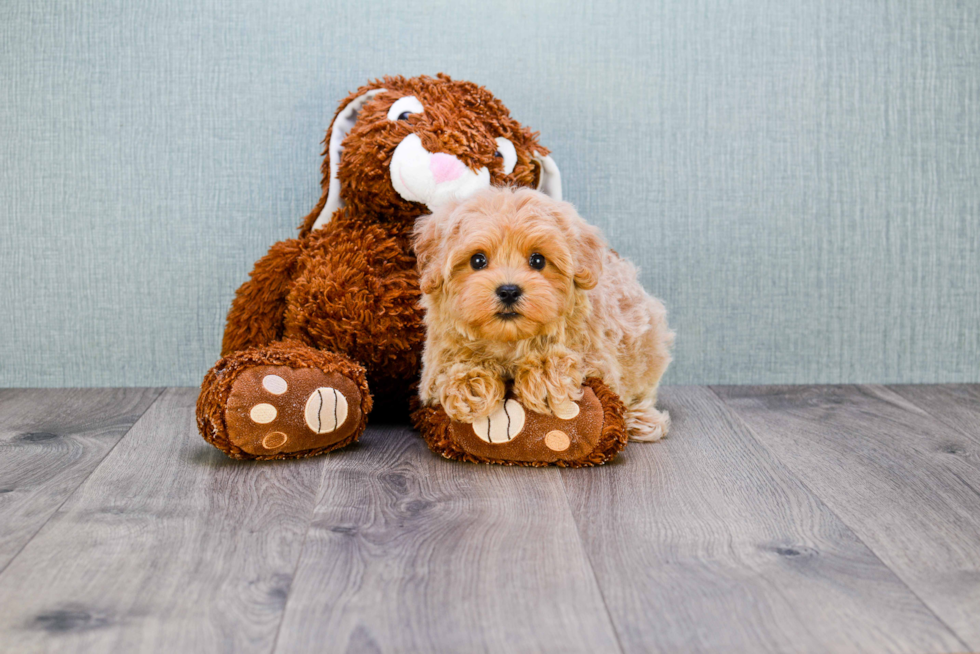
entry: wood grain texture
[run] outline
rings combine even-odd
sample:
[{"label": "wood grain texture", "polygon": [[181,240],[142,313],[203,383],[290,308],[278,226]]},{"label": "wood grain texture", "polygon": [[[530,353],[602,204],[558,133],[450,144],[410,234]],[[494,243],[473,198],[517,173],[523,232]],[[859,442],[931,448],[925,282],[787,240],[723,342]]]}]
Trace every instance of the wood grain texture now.
[{"label": "wood grain texture", "polygon": [[630,443],[619,461],[598,470],[561,472],[581,534],[625,652],[939,652],[965,649],[962,644],[930,611],[840,520],[761,445],[708,388],[664,388],[661,401],[673,417],[672,435],[658,444]]},{"label": "wood grain texture", "polygon": [[0,630],[4,651],[169,652],[270,652],[307,527],[326,458],[286,462],[235,462],[205,443],[197,433],[193,415],[197,389],[168,389],[0,576]]},{"label": "wood grain texture", "polygon": [[960,384],[956,385],[896,385],[888,386],[889,389],[902,396],[940,421],[974,440],[980,445],[980,385],[972,384]]},{"label": "wood grain texture", "polygon": [[822,387],[719,387],[716,391],[752,429],[756,437],[830,507],[961,639],[973,650],[980,650],[980,448],[976,440],[942,423],[898,393],[881,386],[830,386]]},{"label": "wood grain texture", "polygon": [[369,431],[358,447],[339,457],[327,458],[324,485],[288,602],[276,652],[324,650],[358,652],[619,652],[610,621],[583,551],[556,470],[497,467],[444,461],[427,450],[419,437],[401,426]]},{"label": "wood grain texture", "polygon": [[0,489],[0,527],[14,526],[23,542],[0,575],[0,651],[7,652],[141,651],[151,652],[437,651],[739,652],[947,652],[980,650],[975,617],[980,609],[980,445],[975,426],[974,387],[861,387],[665,388],[662,401],[675,419],[671,436],[659,444],[630,444],[617,462],[598,469],[569,471],[493,467],[442,461],[404,427],[374,425],[352,449],[305,461],[234,462],[199,439],[194,422],[195,389],[145,390],[0,391]]},{"label": "wood grain texture", "polygon": [[125,389],[7,389],[0,392],[0,572],[68,497],[89,475],[164,389],[129,388]]}]

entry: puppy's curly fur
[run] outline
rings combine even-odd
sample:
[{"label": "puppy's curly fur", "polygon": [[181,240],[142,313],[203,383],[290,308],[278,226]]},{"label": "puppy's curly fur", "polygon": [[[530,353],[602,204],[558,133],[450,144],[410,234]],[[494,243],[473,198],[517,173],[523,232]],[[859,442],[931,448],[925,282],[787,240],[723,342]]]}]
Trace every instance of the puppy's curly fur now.
[{"label": "puppy's curly fur", "polygon": [[674,334],[667,326],[665,306],[641,288],[635,267],[609,248],[598,229],[586,223],[567,202],[558,202],[532,189],[496,188],[482,192],[461,203],[448,204],[416,222],[415,237],[427,331],[422,362],[420,398],[427,405],[441,404],[450,418],[467,423],[488,415],[502,402],[509,382],[526,409],[552,414],[568,402],[581,399],[583,379],[599,376],[627,405],[626,429],[634,440],[656,441],[668,432],[669,414],[655,409],[657,386],[669,363]]}]

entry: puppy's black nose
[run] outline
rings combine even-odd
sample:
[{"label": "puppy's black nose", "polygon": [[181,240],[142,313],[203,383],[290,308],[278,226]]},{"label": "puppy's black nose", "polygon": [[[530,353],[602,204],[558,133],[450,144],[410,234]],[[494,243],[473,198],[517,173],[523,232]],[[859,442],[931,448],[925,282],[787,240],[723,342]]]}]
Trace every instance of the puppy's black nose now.
[{"label": "puppy's black nose", "polygon": [[497,287],[496,292],[497,295],[504,304],[508,306],[512,305],[522,296],[522,290],[520,286],[512,284],[506,284]]}]

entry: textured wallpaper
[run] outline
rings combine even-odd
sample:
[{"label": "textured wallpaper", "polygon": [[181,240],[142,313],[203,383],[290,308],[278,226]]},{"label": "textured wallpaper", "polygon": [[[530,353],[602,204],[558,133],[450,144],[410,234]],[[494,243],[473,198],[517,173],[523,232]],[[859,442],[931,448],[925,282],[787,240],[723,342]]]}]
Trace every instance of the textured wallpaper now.
[{"label": "textured wallpaper", "polygon": [[980,381],[980,3],[947,1],[715,0],[448,2],[178,2],[151,0],[0,4],[0,385],[196,385],[219,351],[224,317],[235,289],[271,243],[290,236],[318,196],[320,140],[340,98],[370,77],[444,72],[487,85],[526,124],[538,130],[563,171],[566,197],[605,232],[616,249],[639,263],[646,288],[664,299],[678,334],[676,357],[666,383],[731,383]]}]

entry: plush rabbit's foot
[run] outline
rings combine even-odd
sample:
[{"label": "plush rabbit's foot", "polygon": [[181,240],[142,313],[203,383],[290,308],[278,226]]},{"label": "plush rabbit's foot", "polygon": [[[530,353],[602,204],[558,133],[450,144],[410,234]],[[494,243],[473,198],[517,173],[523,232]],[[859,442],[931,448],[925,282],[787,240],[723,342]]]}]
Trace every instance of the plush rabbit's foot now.
[{"label": "plush rabbit's foot", "polygon": [[284,358],[281,349],[251,350],[224,358],[206,378],[198,407],[199,424],[205,439],[235,458],[293,458],[318,454],[345,446],[357,438],[365,427],[370,401],[362,369],[342,357],[297,345],[288,348],[293,356]]},{"label": "plush rabbit's foot", "polygon": [[527,409],[516,397],[510,396],[488,416],[470,423],[452,420],[440,406],[422,407],[413,413],[413,421],[432,450],[448,458],[477,462],[537,466],[552,465],[572,467],[599,465],[611,459],[625,446],[627,439],[625,424],[626,408],[616,395],[599,379],[588,379],[582,389],[581,400],[564,402],[553,412],[543,413]]},{"label": "plush rabbit's foot", "polygon": [[225,418],[230,442],[249,454],[263,456],[314,450],[331,447],[349,439],[363,420],[359,406],[360,394],[353,381],[336,372],[325,372],[315,368],[294,369],[282,366],[257,366],[243,371],[236,380],[227,401]]}]

